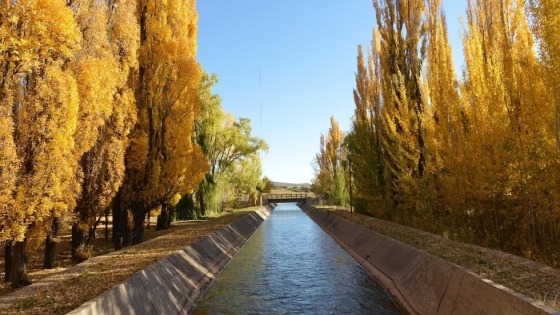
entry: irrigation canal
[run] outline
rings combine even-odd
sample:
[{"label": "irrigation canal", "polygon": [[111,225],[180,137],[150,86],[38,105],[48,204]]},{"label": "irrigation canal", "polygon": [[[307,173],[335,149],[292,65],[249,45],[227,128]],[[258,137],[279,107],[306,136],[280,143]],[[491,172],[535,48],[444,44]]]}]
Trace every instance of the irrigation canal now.
[{"label": "irrigation canal", "polygon": [[262,224],[244,246],[212,284],[193,310],[193,314],[321,314],[402,314],[395,305],[390,295],[345,251],[298,207],[294,204],[280,204]]}]

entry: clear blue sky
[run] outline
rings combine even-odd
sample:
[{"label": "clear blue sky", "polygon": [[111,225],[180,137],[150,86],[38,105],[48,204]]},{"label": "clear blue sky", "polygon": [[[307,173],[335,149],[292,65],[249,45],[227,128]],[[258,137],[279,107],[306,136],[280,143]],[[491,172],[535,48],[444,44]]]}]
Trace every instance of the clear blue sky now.
[{"label": "clear blue sky", "polygon": [[[354,109],[352,93],[355,83],[357,44],[370,45],[372,29],[376,24],[374,9],[370,0],[335,1],[301,0],[268,1],[246,0],[229,1],[223,0],[198,0],[197,7],[199,15],[198,32],[198,60],[206,72],[218,74],[220,81],[214,90],[223,100],[222,107],[236,117],[247,117],[251,119],[254,134],[264,139],[270,146],[269,152],[262,155],[264,174],[274,181],[296,183],[310,183],[313,176],[312,160],[319,148],[320,133],[326,133],[330,125],[330,116],[334,115],[343,130],[348,132]],[[455,62],[459,68],[462,62],[462,48],[459,34],[460,26],[458,20],[459,15],[464,15],[466,0],[443,0],[447,16],[454,53]],[[261,83],[259,88],[259,67]]]}]

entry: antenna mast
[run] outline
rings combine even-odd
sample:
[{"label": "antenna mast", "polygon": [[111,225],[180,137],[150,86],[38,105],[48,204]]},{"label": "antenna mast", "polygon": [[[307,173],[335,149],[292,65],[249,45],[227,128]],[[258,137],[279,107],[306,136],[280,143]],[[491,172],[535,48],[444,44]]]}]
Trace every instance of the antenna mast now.
[{"label": "antenna mast", "polygon": [[261,89],[261,69],[259,65],[259,101],[260,117],[260,121],[261,133],[262,131],[262,106]]}]

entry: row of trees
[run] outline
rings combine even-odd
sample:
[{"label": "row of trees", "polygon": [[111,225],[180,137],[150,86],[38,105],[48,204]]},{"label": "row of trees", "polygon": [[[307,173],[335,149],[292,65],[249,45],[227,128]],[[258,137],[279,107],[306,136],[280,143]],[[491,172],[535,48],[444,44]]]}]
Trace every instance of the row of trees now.
[{"label": "row of trees", "polygon": [[[213,116],[207,110],[208,76],[204,75],[196,59],[197,14],[194,0],[153,1],[143,0],[15,0],[1,0],[0,9],[0,241],[5,242],[5,274],[15,288],[29,282],[25,272],[25,253],[45,245],[45,268],[53,268],[58,232],[63,228],[72,226],[72,257],[77,260],[88,256],[89,242],[98,217],[111,210],[113,221],[113,240],[116,249],[143,242],[145,217],[155,209],[161,209],[158,227],[169,227],[169,206],[178,202],[181,196],[191,196],[216,163],[209,153],[214,144],[205,145],[199,139],[203,133],[197,129],[206,116]],[[249,120],[240,120],[241,133],[256,143],[253,151],[244,149],[233,160],[240,162],[253,153],[266,147],[262,140],[250,137]],[[237,150],[244,141],[220,143],[222,150]],[[260,168],[252,168],[253,172],[260,178]]]},{"label": "row of trees", "polygon": [[501,249],[557,266],[560,262],[560,185],[560,100],[558,96],[560,60],[560,2],[548,0],[469,0],[464,23],[463,39],[465,62],[461,81],[455,74],[448,37],[445,14],[441,7],[441,0],[375,0],[374,4],[377,22],[371,45],[364,56],[359,46],[354,98],[356,107],[351,130],[345,141],[348,157],[352,162],[356,209],[377,217],[416,227],[456,239]]},{"label": "row of trees", "polygon": [[0,240],[6,241],[6,271],[15,287],[26,284],[24,248],[36,248],[46,241],[45,267],[52,267],[57,234],[61,226],[72,225],[77,234],[84,234],[93,215],[106,207],[123,181],[125,151],[136,121],[134,74],[138,66],[139,37],[135,14],[136,3],[129,1],[102,2],[82,0],[70,1],[2,1],[0,8],[0,121],[0,152],[1,201]]}]

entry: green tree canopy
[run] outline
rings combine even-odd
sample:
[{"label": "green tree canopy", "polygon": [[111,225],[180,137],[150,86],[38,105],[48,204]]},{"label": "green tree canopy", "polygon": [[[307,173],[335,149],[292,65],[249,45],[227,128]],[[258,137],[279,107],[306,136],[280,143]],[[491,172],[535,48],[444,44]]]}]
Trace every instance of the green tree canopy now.
[{"label": "green tree canopy", "polygon": [[[199,88],[199,95],[201,102],[201,112],[196,121],[196,141],[201,148],[210,166],[209,170],[199,187],[197,195],[201,213],[205,213],[207,209],[216,210],[220,203],[222,194],[228,183],[223,183],[220,189],[220,182],[225,178],[239,183],[240,179],[245,177],[250,178],[255,174],[255,169],[247,167],[246,159],[255,161],[258,157],[258,152],[267,150],[268,146],[264,140],[252,135],[252,130],[249,118],[241,118],[237,120],[230,114],[223,111],[220,97],[212,93],[211,89],[218,81],[217,75],[203,73]],[[260,163],[259,159],[258,176],[259,181],[261,176]],[[253,175],[244,174],[231,175],[237,172],[247,172]],[[228,171],[230,172],[228,177],[222,176]],[[240,191],[237,187],[232,191]],[[255,190],[257,185],[255,182]]]}]

